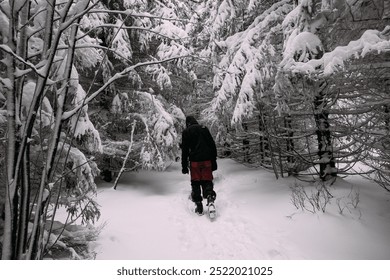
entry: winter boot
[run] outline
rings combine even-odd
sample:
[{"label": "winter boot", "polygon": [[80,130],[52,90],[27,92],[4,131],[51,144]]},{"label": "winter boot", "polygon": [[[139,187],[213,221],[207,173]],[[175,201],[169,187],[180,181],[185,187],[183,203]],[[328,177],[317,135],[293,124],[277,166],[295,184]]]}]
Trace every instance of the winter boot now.
[{"label": "winter boot", "polygon": [[213,205],[215,200],[215,196],[211,195],[208,195],[207,198],[207,206],[212,205]]},{"label": "winter boot", "polygon": [[196,205],[195,212],[196,213],[199,215],[203,215],[203,206],[202,202],[195,202]]}]

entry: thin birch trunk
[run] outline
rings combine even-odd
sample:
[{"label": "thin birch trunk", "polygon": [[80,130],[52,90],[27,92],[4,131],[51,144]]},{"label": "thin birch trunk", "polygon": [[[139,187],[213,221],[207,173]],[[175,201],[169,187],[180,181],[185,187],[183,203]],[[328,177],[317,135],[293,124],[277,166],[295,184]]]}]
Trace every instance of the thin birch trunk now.
[{"label": "thin birch trunk", "polygon": [[[29,144],[27,144],[26,150],[23,154],[23,160],[21,173],[22,175],[20,190],[18,218],[18,227],[16,244],[17,248],[16,257],[18,259],[23,259],[26,249],[28,230],[28,218],[30,210],[30,202],[29,198],[30,192],[30,167]],[[27,51],[28,41],[27,28],[29,13],[30,1],[25,1],[20,14],[20,26],[21,26],[17,48],[17,55],[27,61]],[[17,111],[17,116],[18,122],[20,122],[21,112],[21,107],[23,96],[23,85],[25,81],[24,77],[21,77],[17,82],[15,91],[19,99]],[[19,62],[18,69],[25,69],[25,65]]]},{"label": "thin birch trunk", "polygon": [[[7,157],[6,161],[7,169],[5,209],[4,231],[2,249],[2,259],[15,259],[15,253],[13,243],[15,236],[15,227],[14,223],[15,207],[14,202],[16,193],[17,183],[15,176],[16,143],[17,142],[16,127],[16,100],[14,91],[15,87],[15,59],[9,54],[6,55],[7,75],[9,82],[9,86],[6,90],[7,100],[6,107],[7,105]],[[16,24],[17,19],[14,10],[14,1],[9,1],[11,14],[12,15],[9,22],[9,30],[8,37],[9,35],[7,45],[14,53],[16,49]]]},{"label": "thin birch trunk", "polygon": [[26,253],[27,247],[28,225],[28,221],[30,210],[30,178],[29,173],[30,175],[29,158],[29,147],[27,147],[25,155],[24,163],[22,172],[23,176],[22,175],[23,181],[20,196],[20,207],[19,205],[20,210],[18,224],[18,230],[17,251],[17,259],[24,259]]}]

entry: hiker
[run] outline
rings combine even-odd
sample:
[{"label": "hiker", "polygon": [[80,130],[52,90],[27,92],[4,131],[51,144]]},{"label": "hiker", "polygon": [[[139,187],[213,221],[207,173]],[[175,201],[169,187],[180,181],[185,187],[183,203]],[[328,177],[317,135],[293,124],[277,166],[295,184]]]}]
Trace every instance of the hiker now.
[{"label": "hiker", "polygon": [[214,190],[212,170],[213,171],[217,170],[217,163],[216,159],[217,155],[216,145],[210,132],[207,127],[199,124],[193,116],[186,116],[186,128],[182,134],[182,142],[181,146],[182,150],[182,173],[187,175],[190,171],[192,192],[191,193],[191,199],[196,205],[195,212],[199,215],[203,215],[203,198],[207,199],[207,205],[212,204],[216,198],[216,194]]}]

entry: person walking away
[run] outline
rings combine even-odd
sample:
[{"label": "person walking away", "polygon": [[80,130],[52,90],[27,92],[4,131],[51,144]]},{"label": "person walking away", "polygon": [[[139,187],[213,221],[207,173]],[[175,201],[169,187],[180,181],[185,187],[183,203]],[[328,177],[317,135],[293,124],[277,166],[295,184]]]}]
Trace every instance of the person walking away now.
[{"label": "person walking away", "polygon": [[193,116],[186,116],[186,128],[182,134],[182,174],[188,174],[190,170],[191,186],[192,190],[191,195],[191,199],[196,205],[195,212],[199,215],[203,215],[203,205],[202,200],[207,198],[207,205],[209,205],[215,201],[216,197],[216,192],[214,191],[213,176],[212,172],[217,170],[217,151],[215,142],[209,130],[206,126],[200,125]]}]

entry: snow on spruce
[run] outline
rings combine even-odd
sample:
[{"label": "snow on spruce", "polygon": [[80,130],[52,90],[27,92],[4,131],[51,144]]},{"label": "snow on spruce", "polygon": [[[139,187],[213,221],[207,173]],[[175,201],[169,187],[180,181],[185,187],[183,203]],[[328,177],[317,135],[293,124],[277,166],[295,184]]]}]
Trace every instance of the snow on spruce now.
[{"label": "snow on spruce", "polygon": [[[378,53],[390,51],[390,27],[387,27],[384,31],[372,30],[366,30],[358,40],[352,41],[347,46],[338,46],[332,51],[326,53],[319,59],[314,59],[302,62],[295,62],[285,66],[294,72],[309,73],[313,73],[321,69],[325,76],[333,74],[339,70],[339,69],[344,67],[348,60],[364,57],[371,52]],[[301,41],[297,40],[289,46],[289,50],[298,50],[302,49],[302,43],[310,47],[312,40]],[[314,50],[312,47],[310,50]]]}]

